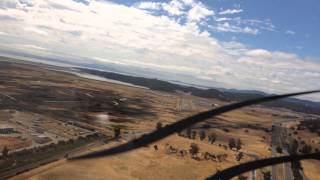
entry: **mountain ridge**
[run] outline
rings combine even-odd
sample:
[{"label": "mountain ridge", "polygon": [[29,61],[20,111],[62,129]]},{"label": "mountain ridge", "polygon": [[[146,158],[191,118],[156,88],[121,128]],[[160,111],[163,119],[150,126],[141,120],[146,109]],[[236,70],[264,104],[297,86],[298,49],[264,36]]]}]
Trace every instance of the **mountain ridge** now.
[{"label": "mountain ridge", "polygon": [[[184,91],[182,92],[190,93],[195,96],[206,98],[215,98],[224,101],[242,101],[261,97],[271,95],[263,92],[252,90],[239,90],[235,89],[215,88],[210,88],[206,89],[192,86],[186,83],[182,85],[182,83],[177,84],[172,81],[161,80],[156,78],[149,78],[127,75],[122,74],[118,73],[92,69],[86,68],[75,68],[82,72],[106,78],[120,81],[146,87],[155,90],[163,91],[167,92]],[[263,104],[264,106],[286,108],[294,111],[311,114],[320,114],[320,102],[316,102],[305,100],[293,98],[287,98],[287,99],[275,101]]]}]

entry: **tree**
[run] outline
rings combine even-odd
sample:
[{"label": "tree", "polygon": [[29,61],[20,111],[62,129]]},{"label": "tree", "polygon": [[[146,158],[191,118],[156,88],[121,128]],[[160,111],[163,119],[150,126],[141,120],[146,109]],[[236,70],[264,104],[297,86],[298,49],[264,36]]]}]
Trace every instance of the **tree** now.
[{"label": "tree", "polygon": [[261,172],[263,173],[263,179],[266,180],[271,180],[271,172],[269,171],[265,172]]},{"label": "tree", "polygon": [[241,149],[242,143],[240,139],[238,138],[236,142],[235,147],[237,150],[238,151]]},{"label": "tree", "polygon": [[4,147],[2,151],[2,155],[4,158],[8,157],[9,152],[9,148],[8,150],[7,146],[4,146]]},{"label": "tree", "polygon": [[191,153],[192,157],[193,158],[197,157],[197,153],[198,154],[200,149],[199,148],[197,144],[193,143],[190,145],[190,149],[189,152]]},{"label": "tree", "polygon": [[118,127],[114,127],[114,138],[117,138],[115,139],[119,138],[119,137],[121,133],[121,129]]},{"label": "tree", "polygon": [[162,123],[160,122],[159,121],[156,125],[156,129],[159,130],[162,128]]},{"label": "tree", "polygon": [[191,133],[192,135],[191,128],[187,128],[186,133],[187,136],[190,140],[191,138]]},{"label": "tree", "polygon": [[158,150],[158,146],[156,145],[154,145],[154,149],[157,151]]},{"label": "tree", "polygon": [[192,135],[191,133],[192,139],[196,139],[196,135],[198,133],[196,131],[192,131]]},{"label": "tree", "polygon": [[296,154],[297,150],[298,150],[299,144],[297,140],[295,139],[293,139],[289,145],[288,148],[289,153],[292,154]]},{"label": "tree", "polygon": [[277,146],[279,147],[276,147],[276,151],[279,153],[282,153],[283,152],[281,147]]},{"label": "tree", "polygon": [[243,158],[244,155],[243,152],[239,152],[236,156],[236,160],[239,161]]},{"label": "tree", "polygon": [[299,161],[293,161],[292,163],[291,161],[291,166],[293,175],[295,180],[303,180],[303,178],[300,172],[302,169],[303,171],[301,164],[301,162]]},{"label": "tree", "polygon": [[304,154],[308,154],[311,153],[312,149],[313,148],[309,145],[305,144],[300,150],[300,152]]},{"label": "tree", "polygon": [[247,180],[248,178],[248,177],[241,175],[237,177],[239,178],[237,179],[242,180]]},{"label": "tree", "polygon": [[202,141],[206,138],[206,134],[204,130],[201,130],[199,133],[200,140]]},{"label": "tree", "polygon": [[236,142],[234,138],[230,138],[232,139],[229,139],[229,143],[228,144],[230,149],[234,149],[232,148],[236,147]]},{"label": "tree", "polygon": [[213,144],[216,140],[217,137],[215,133],[210,133],[212,134],[208,135],[208,139],[211,144]]}]

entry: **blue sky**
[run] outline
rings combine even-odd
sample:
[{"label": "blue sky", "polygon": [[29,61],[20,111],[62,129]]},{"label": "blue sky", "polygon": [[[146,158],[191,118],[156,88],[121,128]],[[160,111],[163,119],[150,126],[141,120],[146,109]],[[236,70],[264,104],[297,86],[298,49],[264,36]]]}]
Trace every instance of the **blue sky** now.
[{"label": "blue sky", "polygon": [[[200,1],[216,13],[218,17],[236,18],[240,17],[244,19],[251,19],[265,21],[271,20],[270,22],[274,27],[273,31],[261,29],[257,35],[253,35],[244,33],[222,32],[216,32],[204,27],[203,29],[207,30],[214,36],[220,40],[225,41],[230,41],[236,39],[241,42],[256,48],[261,48],[276,51],[283,51],[295,53],[304,58],[305,57],[311,58],[314,60],[319,60],[320,54],[319,48],[320,46],[320,37],[319,33],[320,29],[320,1],[316,0],[308,0],[304,1],[298,0],[220,0],[204,0]],[[219,15],[218,13],[227,9],[242,9],[241,13],[230,14],[226,15]],[[134,0],[117,0],[116,2],[128,5],[132,5],[142,1]],[[207,24],[215,24],[215,20],[211,20]],[[168,1],[158,1],[154,0],[149,2],[170,2]],[[157,15],[162,15],[167,14],[164,12]]]},{"label": "blue sky", "polygon": [[[83,66],[102,65],[109,67],[121,67],[135,73],[143,71],[145,76],[175,80],[207,86],[229,88],[257,90],[272,93],[284,93],[316,89],[320,89],[320,53],[318,49],[320,45],[320,1],[314,0],[301,1],[297,0],[195,0],[138,1],[118,0],[35,0],[31,1],[21,0],[0,0],[0,53],[17,55],[21,53],[63,61],[70,61],[82,64]],[[313,95],[306,98],[320,101],[320,95]]]}]

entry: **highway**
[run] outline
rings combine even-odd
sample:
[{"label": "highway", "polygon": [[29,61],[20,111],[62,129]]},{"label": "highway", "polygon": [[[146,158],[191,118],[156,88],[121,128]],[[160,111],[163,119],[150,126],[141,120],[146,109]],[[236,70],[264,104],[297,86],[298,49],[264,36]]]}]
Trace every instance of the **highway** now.
[{"label": "highway", "polygon": [[[289,154],[285,146],[285,142],[286,138],[288,138],[286,134],[287,130],[284,128],[280,127],[280,122],[276,122],[278,123],[273,123],[272,140],[272,157],[275,157],[277,153],[276,149],[277,147],[281,147],[283,155],[289,155]],[[290,163],[284,163],[282,169],[283,167],[283,171],[284,179],[287,180],[292,180],[293,178],[293,176]],[[271,175],[272,173],[272,180],[276,180],[277,178],[277,165],[273,165],[272,168]]]},{"label": "highway", "polygon": [[46,164],[62,159],[65,156],[63,155],[59,155],[39,161],[22,166],[17,168],[13,169],[10,170],[0,174],[0,179],[3,180],[14,176],[21,173],[31,170]]},{"label": "highway", "polygon": [[[246,152],[248,151],[242,153],[246,154],[246,155],[251,157],[255,160],[259,160],[260,158],[260,156],[254,153],[250,152]],[[250,174],[251,180],[256,180],[257,179],[257,175],[256,170],[252,170]]]},{"label": "highway", "polygon": [[198,110],[196,106],[195,106],[193,101],[189,94],[183,93],[185,94],[181,94],[183,95],[177,97],[176,107],[177,111],[181,112],[182,111],[189,111],[194,112]]},{"label": "highway", "polygon": [[37,168],[46,164],[47,164],[60,160],[65,159],[65,155],[68,154],[68,155],[73,154],[73,155],[84,151],[89,149],[87,148],[91,148],[98,145],[102,145],[100,141],[96,141],[98,142],[88,144],[82,147],[81,147],[67,151],[67,152],[60,153],[54,156],[41,160],[36,162],[30,163],[26,165],[15,168],[0,174],[0,180],[8,179],[9,178],[24,172]]}]

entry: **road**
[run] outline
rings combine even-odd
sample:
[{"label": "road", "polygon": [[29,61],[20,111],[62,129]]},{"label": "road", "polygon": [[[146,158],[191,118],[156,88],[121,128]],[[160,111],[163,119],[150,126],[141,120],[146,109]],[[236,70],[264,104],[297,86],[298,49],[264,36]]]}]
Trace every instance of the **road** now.
[{"label": "road", "polygon": [[63,158],[63,156],[59,155],[56,156],[39,161],[35,162],[36,163],[31,163],[27,165],[23,166],[13,169],[10,170],[5,172],[5,173],[0,174],[0,179],[3,180],[16,175],[36,168],[49,163],[59,160]]},{"label": "road", "polygon": [[[272,144],[272,157],[275,157],[276,155],[276,147],[278,144],[277,140],[278,142],[277,134],[279,133],[277,132],[278,130],[277,128],[273,128],[276,126],[274,122],[272,125],[273,129],[272,130],[272,136],[271,134],[272,138],[271,142]],[[274,165],[273,164],[271,171],[272,180],[276,180],[277,178],[277,169],[276,167],[278,166]]]},{"label": "road", "polygon": [[[277,153],[276,149],[277,147],[281,147],[282,149],[282,153],[285,155],[289,155],[289,154],[285,146],[286,142],[285,143],[286,138],[288,138],[286,129],[280,126],[280,122],[276,122],[278,123],[273,123],[272,140],[272,157],[275,157]],[[283,166],[283,171],[284,179],[287,180],[292,180],[293,178],[292,170],[291,168],[291,164],[289,163],[284,163]],[[273,165],[272,168],[271,175],[272,173],[272,180],[276,180],[277,178],[277,165]]]},{"label": "road", "polygon": [[14,101],[17,101],[16,98],[13,97],[9,95],[2,93],[0,93],[0,95],[4,96]]},{"label": "road", "polygon": [[[260,159],[260,156],[254,153],[250,152],[246,152],[248,151],[242,153],[246,154],[248,156],[252,157],[255,161]],[[251,180],[256,180],[257,179],[257,175],[256,170],[252,170],[250,176],[251,176]]]},{"label": "road", "polygon": [[15,168],[0,174],[0,180],[3,180],[21,173],[37,168],[43,165],[47,164],[60,160],[65,159],[65,155],[68,154],[68,155],[77,153],[82,152],[88,149],[88,148],[92,148],[94,146],[101,145],[101,143],[100,141],[96,141],[98,142],[88,144],[84,146],[64,152],[48,158],[32,163],[19,167]]},{"label": "road", "polygon": [[178,97],[177,98],[177,103],[176,107],[177,111],[197,111],[197,107],[195,106],[193,101],[189,94],[184,94]]}]

